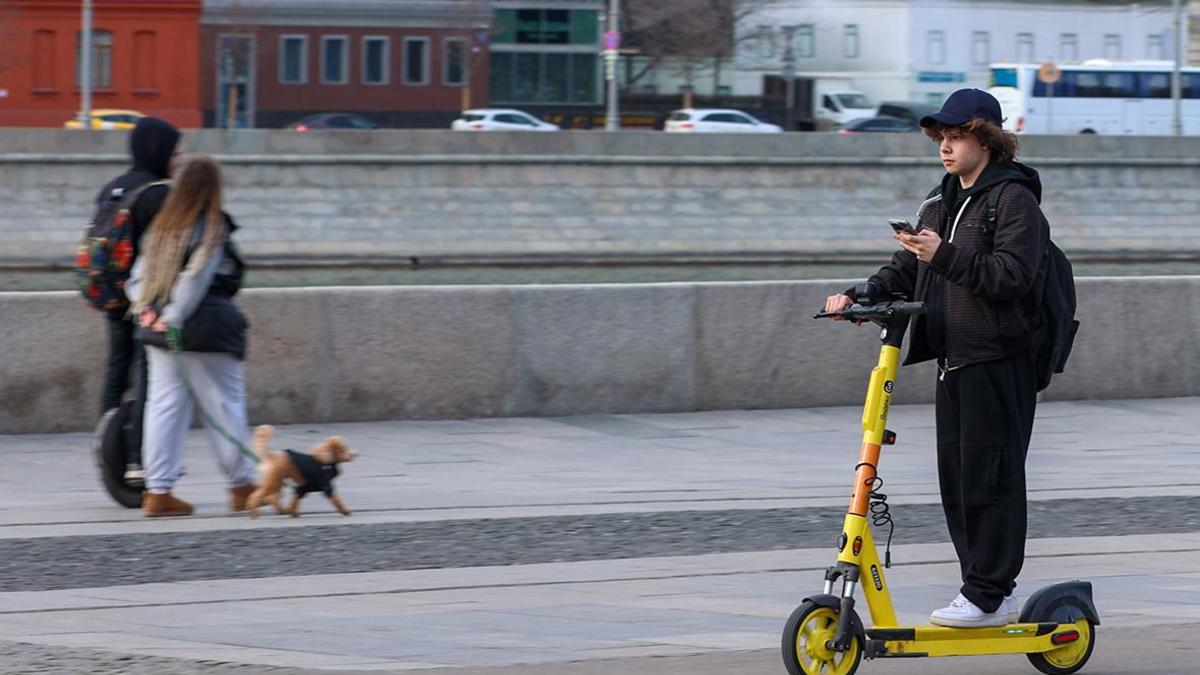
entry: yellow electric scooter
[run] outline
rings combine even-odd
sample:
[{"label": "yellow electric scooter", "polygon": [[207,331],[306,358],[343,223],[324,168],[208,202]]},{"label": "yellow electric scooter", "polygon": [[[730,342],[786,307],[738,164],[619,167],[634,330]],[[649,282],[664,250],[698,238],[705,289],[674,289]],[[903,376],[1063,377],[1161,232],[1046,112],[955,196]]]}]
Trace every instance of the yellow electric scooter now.
[{"label": "yellow electric scooter", "polygon": [[[952,628],[930,625],[898,626],[882,564],[877,553],[868,519],[879,525],[891,524],[885,497],[877,491],[882,483],[877,471],[882,446],[895,443],[896,435],[886,428],[902,343],[911,316],[924,313],[924,304],[876,297],[870,284],[860,284],[855,293],[859,302],[840,312],[820,312],[815,318],[839,317],[859,323],[870,321],[881,326],[882,349],[877,366],[872,370],[862,420],[864,435],[854,478],[851,502],[838,543],[838,562],[826,570],[823,594],[808,597],[789,617],[782,637],[782,656],[790,675],[853,675],[862,659],[1007,654],[1024,654],[1039,671],[1052,675],[1065,675],[1076,672],[1086,664],[1094,649],[1099,618],[1093,602],[1091,583],[1084,581],[1061,582],[1038,590],[1026,601],[1017,623],[991,628]],[[854,608],[854,592],[860,582],[871,614],[871,628],[865,628]],[[834,594],[835,583],[841,580],[840,594]]]}]

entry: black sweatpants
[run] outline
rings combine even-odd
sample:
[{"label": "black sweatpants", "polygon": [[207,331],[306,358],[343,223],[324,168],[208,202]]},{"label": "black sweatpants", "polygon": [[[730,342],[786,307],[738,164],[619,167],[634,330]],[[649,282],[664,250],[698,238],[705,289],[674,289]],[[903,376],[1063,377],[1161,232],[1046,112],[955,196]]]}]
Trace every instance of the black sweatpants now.
[{"label": "black sweatpants", "polygon": [[936,417],[940,492],[949,530],[960,563],[963,585],[960,592],[985,612],[993,612],[1012,591],[1023,564],[1027,521],[1025,463],[1037,403],[1032,352],[1026,352],[1006,359],[968,366],[939,374],[936,397]]},{"label": "black sweatpants", "polygon": [[135,327],[133,321],[125,318],[123,312],[113,312],[106,315],[108,327],[108,357],[106,361],[102,400],[102,413],[119,406],[126,391],[130,386],[134,387],[132,404],[125,430],[127,447],[134,451],[133,458],[137,459],[142,440],[143,416],[147,387],[147,369],[144,348],[135,338]]}]

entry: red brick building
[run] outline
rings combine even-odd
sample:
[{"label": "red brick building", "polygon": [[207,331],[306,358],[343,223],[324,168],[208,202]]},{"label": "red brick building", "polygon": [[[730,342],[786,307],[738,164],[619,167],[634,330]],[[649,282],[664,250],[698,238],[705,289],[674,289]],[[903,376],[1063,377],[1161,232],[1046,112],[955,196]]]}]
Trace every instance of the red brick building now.
[{"label": "red brick building", "polygon": [[[198,81],[201,0],[94,0],[93,25],[93,108],[131,109],[162,117],[181,127],[198,127],[201,121]],[[79,111],[80,97],[77,74],[81,21],[80,0],[0,0],[0,126],[60,126]]]},{"label": "red brick building", "polygon": [[481,0],[206,0],[202,20],[200,88],[206,126],[281,127],[318,112],[355,112],[385,127],[446,127],[465,105],[484,106],[488,100],[490,1]]}]

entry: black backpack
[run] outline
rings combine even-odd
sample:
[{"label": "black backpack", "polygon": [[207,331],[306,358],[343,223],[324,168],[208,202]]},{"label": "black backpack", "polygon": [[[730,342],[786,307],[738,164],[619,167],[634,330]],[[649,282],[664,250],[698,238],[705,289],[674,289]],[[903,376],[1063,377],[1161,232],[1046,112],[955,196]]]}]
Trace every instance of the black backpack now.
[{"label": "black backpack", "polygon": [[165,181],[154,181],[132,189],[115,188],[99,202],[76,250],[74,268],[77,284],[86,301],[96,309],[104,311],[123,310],[130,304],[124,293],[124,286],[133,264],[132,210],[138,198],[149,188],[160,185],[170,185]]},{"label": "black backpack", "polygon": [[[1063,372],[1080,324],[1075,318],[1076,306],[1076,293],[1072,265],[1066,256],[1053,241],[1049,241],[1046,253],[1047,269],[1046,283],[1039,312],[1039,326],[1036,333],[1035,349],[1035,365],[1038,391],[1045,390],[1054,374]],[[986,193],[986,218],[990,224],[995,225],[997,218],[996,206],[1004,183],[989,189]]]}]

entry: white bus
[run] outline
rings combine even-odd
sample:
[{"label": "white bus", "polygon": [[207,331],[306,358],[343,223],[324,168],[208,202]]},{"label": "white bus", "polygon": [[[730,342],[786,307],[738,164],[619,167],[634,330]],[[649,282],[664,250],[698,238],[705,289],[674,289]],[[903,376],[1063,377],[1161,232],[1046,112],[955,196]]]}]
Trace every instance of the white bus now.
[{"label": "white bus", "polygon": [[[996,63],[991,66],[991,86],[988,91],[999,100],[1005,120],[1004,129],[1020,133],[1043,134],[1098,134],[1167,135],[1172,133],[1173,103],[1171,96],[1172,63],[1167,61],[1116,62],[1091,59],[1080,64],[1060,64],[1061,78],[1052,86],[1039,81],[1036,74],[1039,64],[1021,63]],[[1183,134],[1200,135],[1200,67],[1182,68],[1181,83],[1181,119]]]}]

